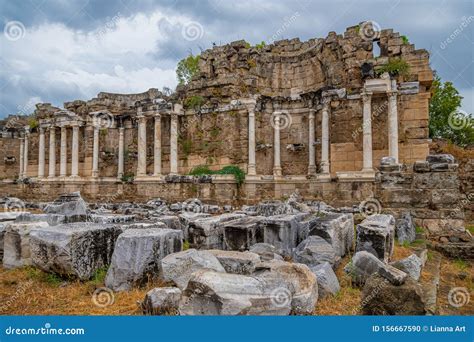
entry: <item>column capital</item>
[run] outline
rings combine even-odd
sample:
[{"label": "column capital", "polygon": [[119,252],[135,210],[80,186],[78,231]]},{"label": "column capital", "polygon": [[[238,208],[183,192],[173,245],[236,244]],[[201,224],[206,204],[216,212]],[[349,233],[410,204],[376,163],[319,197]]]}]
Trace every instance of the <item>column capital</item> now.
[{"label": "column capital", "polygon": [[387,96],[390,98],[396,97],[398,95],[398,91],[396,90],[391,90],[387,91]]},{"label": "column capital", "polygon": [[315,116],[315,114],[316,110],[314,108],[310,108],[309,111],[309,118],[310,120],[314,120]]},{"label": "column capital", "polygon": [[367,91],[364,90],[361,94],[361,96],[364,102],[367,101],[371,100],[371,98],[373,94],[373,92]]}]

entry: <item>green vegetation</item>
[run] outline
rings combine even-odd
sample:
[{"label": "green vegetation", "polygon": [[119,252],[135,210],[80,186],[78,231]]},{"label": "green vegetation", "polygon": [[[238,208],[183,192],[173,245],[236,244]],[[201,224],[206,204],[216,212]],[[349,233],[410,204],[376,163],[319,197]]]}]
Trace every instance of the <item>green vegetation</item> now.
[{"label": "green vegetation", "polygon": [[99,285],[104,283],[107,272],[107,267],[102,267],[97,270],[96,271],[90,281],[91,283],[95,285]]},{"label": "green vegetation", "polygon": [[194,75],[199,71],[199,65],[200,55],[196,55],[190,54],[189,56],[183,59],[178,63],[176,72],[179,85],[184,85],[189,83]]},{"label": "green vegetation", "polygon": [[52,273],[46,273],[38,269],[31,266],[27,266],[29,267],[26,267],[26,272],[29,279],[37,281],[40,281],[49,285],[53,287],[57,287],[63,283],[64,283],[64,279],[63,279],[57,275]]},{"label": "green vegetation", "polygon": [[467,226],[466,229],[467,230],[472,234],[474,234],[474,227],[472,224],[471,226]]},{"label": "green vegetation", "polygon": [[409,66],[407,62],[400,58],[391,58],[388,63],[384,65],[377,68],[376,71],[377,74],[380,75],[386,72],[390,74],[391,76],[395,76],[399,75],[404,76],[408,75],[409,71]]},{"label": "green vegetation", "polygon": [[239,186],[243,183],[245,179],[245,175],[244,171],[237,166],[231,165],[223,167],[221,170],[214,171],[209,169],[209,167],[205,165],[201,165],[203,166],[198,166],[192,169],[189,175],[195,175],[193,176],[204,175],[225,175],[229,174],[233,175],[236,181],[238,186]]},{"label": "green vegetation", "polygon": [[418,226],[417,227],[416,225],[415,230],[417,234],[422,234],[424,233],[424,229],[422,227]]},{"label": "green vegetation", "polygon": [[409,44],[409,40],[407,36],[403,35],[401,37],[403,44]]},{"label": "green vegetation", "polygon": [[468,263],[464,260],[459,258],[454,261],[454,265],[461,271],[465,271],[468,267]]},{"label": "green vegetation", "polygon": [[33,117],[34,118],[30,118],[28,122],[29,127],[31,130],[35,129],[39,126],[39,122]]},{"label": "green vegetation", "polygon": [[101,129],[100,130],[100,136],[104,137],[108,135],[108,130],[107,128],[103,128]]},{"label": "green vegetation", "polygon": [[121,181],[125,183],[132,183],[134,180],[134,174],[130,172],[128,173],[124,173],[121,178]]},{"label": "green vegetation", "polygon": [[183,250],[188,250],[190,248],[190,244],[188,240],[185,240],[183,243]]},{"label": "green vegetation", "polygon": [[185,99],[184,103],[184,107],[188,109],[191,108],[195,109],[199,109],[204,103],[204,99],[203,97],[194,95],[195,96],[191,96]]},{"label": "green vegetation", "polygon": [[459,110],[462,98],[458,91],[451,82],[442,82],[439,76],[435,76],[431,89],[432,94],[429,106],[429,130],[430,138],[443,138],[461,147],[465,147],[474,143],[474,128],[472,115]]},{"label": "green vegetation", "polygon": [[259,50],[263,49],[266,45],[265,41],[261,41],[261,43],[255,45],[255,49],[256,48]]}]

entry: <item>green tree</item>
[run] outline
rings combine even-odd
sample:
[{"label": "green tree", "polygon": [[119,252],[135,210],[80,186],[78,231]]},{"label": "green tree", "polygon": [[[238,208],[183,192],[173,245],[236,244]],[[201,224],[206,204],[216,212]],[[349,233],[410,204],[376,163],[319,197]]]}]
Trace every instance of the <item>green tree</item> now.
[{"label": "green tree", "polygon": [[190,54],[189,56],[183,59],[178,63],[176,72],[178,81],[180,85],[188,84],[192,78],[199,70],[198,63],[199,63],[200,55],[193,56],[195,55]]},{"label": "green tree", "polygon": [[459,146],[464,147],[474,143],[474,132],[472,115],[464,112],[460,109],[462,97],[451,82],[442,82],[439,76],[436,76],[432,85],[432,95],[429,107],[429,132],[431,138],[441,138],[446,139]]}]

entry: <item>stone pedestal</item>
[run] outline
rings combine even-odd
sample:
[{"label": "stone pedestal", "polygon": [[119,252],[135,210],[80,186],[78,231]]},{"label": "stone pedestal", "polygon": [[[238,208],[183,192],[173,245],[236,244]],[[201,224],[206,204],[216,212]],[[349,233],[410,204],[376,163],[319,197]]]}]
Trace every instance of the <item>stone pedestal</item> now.
[{"label": "stone pedestal", "polygon": [[38,178],[44,178],[45,172],[44,174],[45,160],[45,135],[44,128],[40,126],[39,131],[39,135],[38,156]]},{"label": "stone pedestal", "polygon": [[56,136],[56,130],[54,126],[53,126],[49,128],[50,137],[49,135],[49,171],[48,178],[55,178],[56,176],[56,153],[55,155],[56,149],[56,144],[55,140]]},{"label": "stone pedestal", "polygon": [[371,113],[371,104],[372,92],[362,92],[363,106],[363,171],[369,172],[373,171],[372,150],[372,136]]}]

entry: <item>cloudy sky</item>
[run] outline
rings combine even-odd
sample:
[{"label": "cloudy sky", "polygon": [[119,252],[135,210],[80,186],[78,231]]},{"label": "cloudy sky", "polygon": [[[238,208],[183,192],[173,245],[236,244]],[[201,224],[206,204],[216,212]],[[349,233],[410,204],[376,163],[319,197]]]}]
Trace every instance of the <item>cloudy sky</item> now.
[{"label": "cloudy sky", "polygon": [[193,0],[101,0],[0,0],[0,17],[4,30],[0,34],[0,118],[10,113],[31,113],[36,102],[50,102],[60,107],[64,101],[92,98],[100,91],[124,93],[142,92],[150,88],[175,87],[177,83],[175,73],[176,63],[190,52],[197,53],[216,44],[224,44],[235,40],[244,39],[252,43],[298,37],[303,40],[315,37],[325,37],[329,31],[344,32],[345,28],[367,20],[375,21],[383,28],[392,28],[404,35],[419,48],[430,50],[432,66],[444,80],[452,81],[464,97],[463,110],[474,113],[474,1],[470,0],[377,0],[328,0],[324,1],[300,0]]}]

